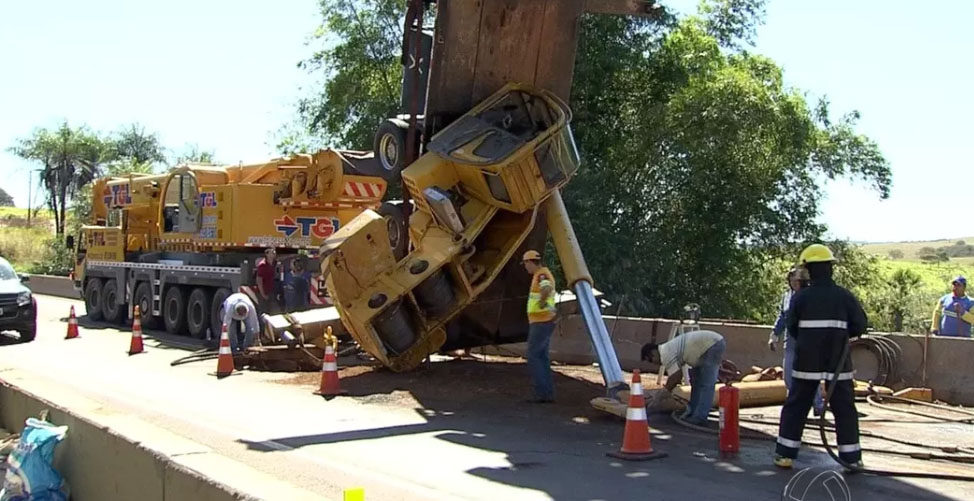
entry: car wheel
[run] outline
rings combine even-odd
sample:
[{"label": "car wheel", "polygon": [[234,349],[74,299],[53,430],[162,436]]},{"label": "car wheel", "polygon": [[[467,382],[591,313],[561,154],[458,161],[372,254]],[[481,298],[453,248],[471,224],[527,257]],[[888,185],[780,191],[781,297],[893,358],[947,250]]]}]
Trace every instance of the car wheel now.
[{"label": "car wheel", "polygon": [[19,332],[20,336],[20,342],[30,342],[34,340],[36,336],[36,325],[26,330]]},{"label": "car wheel", "polygon": [[186,328],[186,299],[184,290],[178,286],[170,286],[165,294],[163,302],[163,319],[166,331],[171,334],[178,335],[184,335]]},{"label": "car wheel", "polygon": [[133,300],[135,305],[139,306],[142,326],[145,329],[157,329],[159,326],[159,317],[152,314],[152,307],[153,301],[150,283],[143,281],[136,287]]},{"label": "car wheel", "polygon": [[102,308],[104,320],[110,323],[122,323],[126,318],[126,305],[118,302],[119,297],[118,282],[114,279],[110,279],[104,285],[102,292]]},{"label": "car wheel", "polygon": [[94,321],[103,319],[102,303],[102,280],[98,278],[89,279],[85,287],[85,305],[87,318]]},{"label": "car wheel", "polygon": [[212,298],[212,291],[208,288],[194,288],[190,294],[187,303],[187,327],[191,336],[198,339],[205,339],[206,335],[206,331],[211,325],[210,319]]}]

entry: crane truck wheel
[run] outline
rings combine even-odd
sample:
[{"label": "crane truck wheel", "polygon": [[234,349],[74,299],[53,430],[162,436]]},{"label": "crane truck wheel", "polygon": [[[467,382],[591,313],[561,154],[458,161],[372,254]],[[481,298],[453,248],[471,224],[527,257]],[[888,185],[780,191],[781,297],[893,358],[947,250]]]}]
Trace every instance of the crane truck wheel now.
[{"label": "crane truck wheel", "polygon": [[206,331],[210,326],[210,319],[212,299],[212,293],[210,289],[200,287],[192,290],[187,301],[187,327],[191,336],[198,339],[205,339],[206,335]]},{"label": "crane truck wheel", "polygon": [[386,202],[381,204],[378,213],[386,221],[387,227],[387,231],[389,235],[390,245],[394,258],[398,261],[404,258],[407,253],[407,229],[405,216],[400,206]]},{"label": "crane truck wheel", "polygon": [[104,285],[102,291],[102,308],[104,320],[110,323],[119,324],[125,319],[126,310],[125,305],[117,303],[119,294],[117,281],[114,279],[109,279]]},{"label": "crane truck wheel", "polygon": [[98,278],[90,278],[85,287],[85,293],[84,297],[85,301],[86,315],[90,320],[97,321],[103,319],[102,302],[102,281]]},{"label": "crane truck wheel", "polygon": [[401,121],[387,118],[379,127],[374,137],[374,154],[381,168],[380,176],[387,181],[393,181],[397,179],[404,166],[406,152],[407,132],[408,125]]},{"label": "crane truck wheel", "polygon": [[186,329],[186,315],[187,305],[185,292],[180,286],[170,286],[167,290],[164,296],[162,311],[165,328],[168,333],[176,335],[183,335]]},{"label": "crane truck wheel", "polygon": [[139,306],[141,318],[141,324],[144,329],[157,329],[159,325],[159,318],[152,313],[152,307],[153,301],[150,283],[144,281],[139,283],[135,289],[133,300],[135,305]]},{"label": "crane truck wheel", "polygon": [[223,316],[223,302],[231,295],[231,291],[226,288],[218,288],[215,292],[212,298],[210,313],[210,327],[211,333],[214,339],[219,339],[222,330]]}]

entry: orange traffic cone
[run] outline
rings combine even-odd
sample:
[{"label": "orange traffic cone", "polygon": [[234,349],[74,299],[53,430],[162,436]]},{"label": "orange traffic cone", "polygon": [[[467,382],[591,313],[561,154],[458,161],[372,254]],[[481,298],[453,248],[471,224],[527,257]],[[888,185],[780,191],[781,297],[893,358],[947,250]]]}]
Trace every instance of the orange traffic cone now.
[{"label": "orange traffic cone", "polygon": [[133,314],[132,335],[130,344],[129,355],[139,354],[144,352],[141,323],[141,317],[139,305],[135,305],[134,308]]},{"label": "orange traffic cone", "polygon": [[633,371],[632,385],[622,446],[620,452],[610,452],[606,455],[620,459],[637,461],[655,459],[664,457],[665,453],[653,451],[651,444],[643,391],[638,369]]},{"label": "orange traffic cone", "polygon": [[332,344],[327,344],[325,348],[322,365],[320,388],[313,394],[324,396],[346,395],[348,393],[340,388],[338,371],[337,370],[337,361]]},{"label": "orange traffic cone", "polygon": [[73,339],[79,337],[79,333],[76,315],[74,306],[72,305],[70,308],[70,312],[68,320],[67,333],[65,339]]},{"label": "orange traffic cone", "polygon": [[227,326],[225,323],[222,327],[219,347],[218,352],[218,362],[216,374],[217,378],[222,378],[231,375],[235,369],[233,356],[231,349]]}]

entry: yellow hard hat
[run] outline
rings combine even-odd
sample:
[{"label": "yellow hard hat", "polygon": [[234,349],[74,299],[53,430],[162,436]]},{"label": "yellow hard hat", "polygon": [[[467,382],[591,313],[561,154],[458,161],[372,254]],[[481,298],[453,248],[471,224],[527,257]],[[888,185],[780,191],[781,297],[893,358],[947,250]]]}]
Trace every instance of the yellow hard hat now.
[{"label": "yellow hard hat", "polygon": [[831,250],[827,246],[820,244],[811,244],[802,251],[799,257],[799,264],[803,265],[808,263],[825,262],[833,262],[837,260]]},{"label": "yellow hard hat", "polygon": [[535,250],[528,250],[523,254],[522,261],[537,260],[541,260],[541,256],[539,252]]}]

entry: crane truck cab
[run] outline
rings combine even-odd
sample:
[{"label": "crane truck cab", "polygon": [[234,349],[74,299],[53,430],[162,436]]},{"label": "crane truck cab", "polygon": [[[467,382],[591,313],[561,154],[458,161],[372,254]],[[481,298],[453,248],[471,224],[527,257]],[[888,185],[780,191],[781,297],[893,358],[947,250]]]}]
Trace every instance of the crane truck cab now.
[{"label": "crane truck cab", "polygon": [[[75,287],[83,292],[89,317],[117,323],[133,317],[133,306],[138,305],[147,329],[162,323],[168,332],[202,337],[220,334],[222,301],[232,292],[243,291],[252,297],[260,310],[272,305],[256,292],[254,270],[266,247],[277,249],[279,282],[284,278],[293,259],[309,261],[304,269],[313,271],[309,304],[323,307],[329,302],[324,285],[319,286],[317,251],[323,242],[365,209],[379,210],[389,228],[405,224],[397,208],[382,201],[388,184],[381,176],[368,174],[372,155],[353,151],[323,150],[316,153],[296,155],[253,164],[228,165],[186,164],[159,175],[134,174],[100,179],[94,183],[91,221],[78,234],[74,275]],[[385,242],[392,254],[405,255],[405,238]],[[405,235],[403,228],[391,235]]]}]

